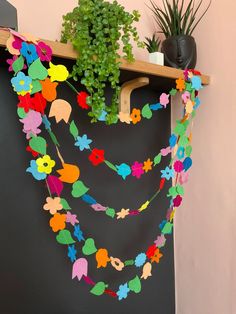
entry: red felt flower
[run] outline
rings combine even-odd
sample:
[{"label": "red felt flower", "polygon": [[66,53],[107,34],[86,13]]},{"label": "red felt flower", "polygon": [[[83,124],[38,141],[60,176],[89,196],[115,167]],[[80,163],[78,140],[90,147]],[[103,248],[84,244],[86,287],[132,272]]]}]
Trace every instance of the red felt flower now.
[{"label": "red felt flower", "polygon": [[39,154],[39,153],[33,150],[32,149],[30,146],[27,146],[26,149],[26,151],[31,153],[33,157],[37,157]]},{"label": "red felt flower", "polygon": [[29,112],[30,109],[34,109],[33,99],[31,97],[29,93],[25,94],[27,95],[22,96],[18,95],[19,103],[16,105],[20,108],[24,108],[24,110],[26,113]]},{"label": "red felt flower", "polygon": [[150,259],[154,256],[156,249],[156,245],[155,244],[151,246],[150,245],[147,251],[146,252],[147,257]]},{"label": "red felt flower", "polygon": [[34,106],[34,110],[41,113],[41,114],[45,114],[44,113],[46,106],[47,102],[44,97],[43,97],[41,93],[36,93],[32,99],[33,101]]},{"label": "red felt flower", "polygon": [[103,162],[104,162],[104,150],[100,150],[96,148],[94,149],[93,149],[91,153],[88,158],[89,158],[89,159],[94,166],[96,166]]},{"label": "red felt flower", "polygon": [[79,106],[83,109],[89,109],[89,107],[87,103],[87,98],[89,95],[85,92],[81,91],[83,92],[80,92],[77,96],[77,102]]}]

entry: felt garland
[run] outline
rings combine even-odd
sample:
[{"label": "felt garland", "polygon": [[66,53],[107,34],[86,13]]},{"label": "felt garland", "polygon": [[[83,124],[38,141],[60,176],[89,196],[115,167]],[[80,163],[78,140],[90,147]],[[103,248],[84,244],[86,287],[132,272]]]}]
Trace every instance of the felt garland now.
[{"label": "felt garland", "polygon": [[[189,122],[189,118],[195,116],[195,111],[200,102],[197,96],[198,92],[202,88],[200,77],[188,69],[184,72],[185,80],[179,79],[177,83],[184,92],[182,98],[184,105],[184,118],[178,122],[169,141],[170,147],[173,157],[171,163],[172,168],[168,167],[161,171],[163,179],[170,179],[175,177],[173,186],[169,190],[168,196],[171,197],[170,204],[166,217],[159,226],[161,233],[157,238],[153,245],[149,246],[146,252],[141,252],[134,258],[123,262],[119,259],[110,256],[106,248],[97,249],[94,240],[89,237],[85,239],[76,215],[71,213],[69,204],[66,200],[60,197],[63,190],[62,176],[66,177],[65,182],[76,185],[76,194],[78,198],[85,195],[87,204],[92,197],[87,193],[88,189],[78,178],[80,174],[78,167],[74,165],[63,164],[70,168],[70,175],[66,174],[62,169],[57,171],[62,177],[51,175],[52,170],[56,164],[47,153],[47,147],[45,139],[38,135],[41,131],[39,127],[43,122],[53,142],[57,146],[59,159],[63,160],[59,151],[57,138],[50,128],[50,123],[45,114],[45,109],[48,101],[54,101],[53,111],[57,121],[63,120],[68,123],[71,110],[70,104],[63,100],[56,100],[56,87],[58,83],[67,80],[68,72],[64,66],[50,64],[48,71],[43,65],[41,61],[50,61],[51,48],[32,37],[26,37],[12,31],[11,38],[8,42],[8,51],[16,56],[8,62],[15,74],[11,81],[14,89],[19,96],[18,113],[24,126],[23,131],[29,141],[27,148],[37,160],[31,160],[28,170],[38,180],[45,180],[49,191],[44,208],[53,216],[50,220],[50,225],[55,233],[59,231],[56,237],[58,242],[68,246],[68,256],[73,263],[72,278],[83,279],[87,284],[92,286],[91,293],[98,295],[105,293],[121,300],[126,298],[130,292],[139,293],[141,289],[141,279],[145,280],[150,277],[153,262],[159,263],[162,254],[159,250],[166,244],[166,236],[172,232],[175,209],[181,205],[183,192],[182,184],[187,180],[186,173],[192,164],[190,139],[185,135]],[[142,267],[142,274],[121,285],[116,292],[108,289],[108,285],[103,282],[95,283],[88,275],[88,262],[86,258],[77,256],[74,237],[80,242],[84,241],[82,251],[85,256],[96,254],[97,268],[106,267],[108,262],[118,271],[128,266]],[[25,60],[28,67],[28,76],[24,74]],[[73,236],[67,226],[73,226]],[[65,214],[57,213],[65,209]],[[164,180],[161,180],[160,189],[163,184]],[[124,216],[129,212],[124,212]],[[63,111],[59,110],[63,107]]]}]

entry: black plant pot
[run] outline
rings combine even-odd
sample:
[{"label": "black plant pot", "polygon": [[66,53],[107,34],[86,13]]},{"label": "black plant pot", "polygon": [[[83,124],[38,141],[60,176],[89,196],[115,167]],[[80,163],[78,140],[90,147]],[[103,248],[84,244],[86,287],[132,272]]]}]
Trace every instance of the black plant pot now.
[{"label": "black plant pot", "polygon": [[197,58],[197,54],[196,43],[193,37],[192,36],[184,35],[177,35],[179,36],[174,36],[170,37],[163,41],[162,46],[162,51],[164,54],[165,65],[168,66],[176,68],[184,69],[188,68],[190,69],[194,69],[196,64]]}]

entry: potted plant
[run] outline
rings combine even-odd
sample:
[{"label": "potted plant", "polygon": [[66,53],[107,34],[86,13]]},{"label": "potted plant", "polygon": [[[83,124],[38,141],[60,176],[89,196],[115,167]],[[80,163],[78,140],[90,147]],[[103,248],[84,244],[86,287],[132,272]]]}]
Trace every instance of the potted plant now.
[{"label": "potted plant", "polygon": [[[139,13],[135,10],[131,13],[126,12],[124,8],[116,1],[110,2],[102,0],[80,0],[78,6],[71,12],[63,16],[63,27],[61,41],[66,42],[70,41],[78,52],[78,58],[71,74],[75,81],[81,78],[81,83],[85,85],[89,94],[86,101],[92,110],[87,114],[92,118],[91,122],[95,122],[103,116],[108,124],[117,122],[117,117],[119,102],[119,95],[120,91],[119,80],[120,73],[119,66],[120,64],[118,60],[120,56],[118,52],[122,45],[123,57],[130,62],[134,60],[131,39],[135,41],[139,47],[145,46],[140,41],[134,22],[138,22],[140,17]],[[109,105],[105,105],[105,92],[104,90],[107,85],[113,89],[113,96]]]},{"label": "potted plant", "polygon": [[188,68],[194,68],[197,60],[197,52],[195,40],[192,36],[192,34],[196,27],[208,10],[212,1],[210,1],[204,11],[198,16],[199,11],[202,5],[203,0],[196,2],[193,0],[189,0],[187,4],[185,0],[162,0],[163,7],[150,0],[151,6],[150,8],[154,14],[154,18],[159,28],[161,33],[163,33],[166,39],[162,42],[162,50],[164,54],[165,65],[183,69]]},{"label": "potted plant", "polygon": [[161,41],[158,37],[157,39],[154,33],[152,37],[152,38],[145,37],[146,41],[144,43],[149,53],[149,62],[152,63],[162,65],[164,65],[164,54],[161,52],[159,52]]}]

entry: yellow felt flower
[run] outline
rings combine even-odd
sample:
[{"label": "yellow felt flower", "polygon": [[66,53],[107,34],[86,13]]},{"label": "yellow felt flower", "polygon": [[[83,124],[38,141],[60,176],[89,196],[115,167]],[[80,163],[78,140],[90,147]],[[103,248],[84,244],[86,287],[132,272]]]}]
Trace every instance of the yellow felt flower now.
[{"label": "yellow felt flower", "polygon": [[38,169],[37,167],[38,172],[43,173],[50,174],[52,171],[52,169],[55,165],[55,161],[51,159],[49,155],[43,155],[45,156],[38,158],[36,161],[36,165],[37,163]]}]

